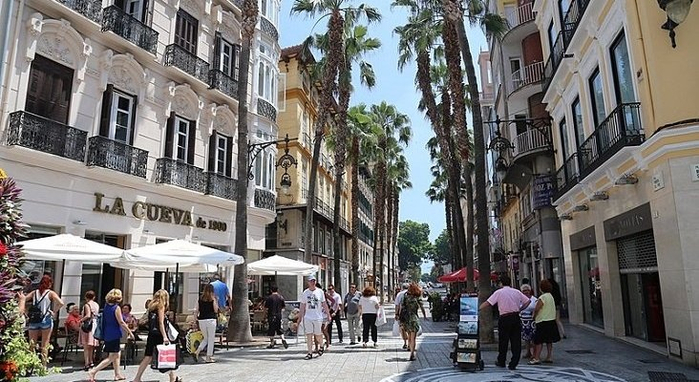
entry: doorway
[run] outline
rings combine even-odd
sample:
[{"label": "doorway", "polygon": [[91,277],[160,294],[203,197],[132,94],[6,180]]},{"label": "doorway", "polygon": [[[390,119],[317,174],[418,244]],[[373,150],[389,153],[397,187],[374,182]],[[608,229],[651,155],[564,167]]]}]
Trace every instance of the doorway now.
[{"label": "doorway", "polygon": [[[124,278],[126,274],[125,270],[113,267],[106,263],[93,263],[85,262],[82,266],[82,273],[80,294],[81,298],[88,290],[93,290],[96,295],[96,302],[101,304],[104,300],[107,293],[112,289],[117,288],[121,290],[123,295],[126,295]],[[126,235],[111,235],[95,232],[85,232],[85,239],[125,250]]]},{"label": "doorway", "polygon": [[642,339],[651,342],[665,342],[666,338],[665,335],[664,318],[660,288],[659,274],[656,271],[651,273],[630,273],[621,275],[622,291],[624,299],[624,310],[626,335]]}]

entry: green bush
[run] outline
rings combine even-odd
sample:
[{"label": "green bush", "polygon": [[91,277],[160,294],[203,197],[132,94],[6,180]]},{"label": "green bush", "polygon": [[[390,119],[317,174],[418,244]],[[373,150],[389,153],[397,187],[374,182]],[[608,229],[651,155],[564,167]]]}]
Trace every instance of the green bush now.
[{"label": "green bush", "polygon": [[438,292],[434,292],[429,295],[429,300],[432,318],[433,321],[442,321],[443,306],[443,302],[441,297]]}]

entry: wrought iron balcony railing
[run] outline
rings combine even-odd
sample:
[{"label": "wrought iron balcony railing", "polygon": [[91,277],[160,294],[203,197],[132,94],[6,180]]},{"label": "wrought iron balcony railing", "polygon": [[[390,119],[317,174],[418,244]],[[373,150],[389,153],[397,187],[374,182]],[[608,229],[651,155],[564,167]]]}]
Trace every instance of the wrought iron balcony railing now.
[{"label": "wrought iron balcony railing", "polygon": [[238,81],[229,76],[223,72],[219,70],[209,70],[209,84],[210,88],[219,90],[225,94],[237,100],[238,98]]},{"label": "wrought iron balcony railing", "polygon": [[538,129],[530,129],[520,134],[515,138],[514,143],[513,156],[515,159],[519,156],[524,155],[535,150],[538,150],[550,148],[550,126],[545,126]]},{"label": "wrought iron balcony railing", "polygon": [[565,15],[563,15],[563,28],[559,33],[555,42],[544,69],[544,79],[543,90],[546,92],[562,60],[586,10],[590,0],[573,0],[570,5]]},{"label": "wrought iron balcony railing", "polygon": [[543,80],[544,65],[543,61],[539,61],[530,64],[512,73],[511,79],[510,94],[511,94],[523,87],[528,85],[535,84]]},{"label": "wrought iron balcony railing", "polygon": [[207,181],[205,194],[211,195],[231,200],[236,200],[238,195],[237,190],[237,180],[217,173],[209,172],[206,173]]},{"label": "wrought iron balcony railing", "polygon": [[332,221],[333,219],[333,213],[334,209],[327,204],[321,199],[318,197],[315,198],[314,209],[329,220]]},{"label": "wrought iron balcony railing", "polygon": [[153,54],[157,53],[158,33],[137,19],[125,12],[117,6],[113,5],[103,9],[102,24],[102,32],[111,31],[116,34],[147,51]]},{"label": "wrought iron balcony railing", "polygon": [[99,24],[102,20],[102,0],[56,0],[60,3],[93,21]]},{"label": "wrought iron balcony railing", "polygon": [[258,208],[269,209],[267,210],[275,211],[276,199],[274,193],[267,190],[261,189],[256,188],[254,194],[254,206]]},{"label": "wrought iron balcony railing", "polygon": [[266,18],[264,17],[260,17],[260,24],[261,30],[270,36],[273,40],[278,41],[279,35],[277,28],[275,27],[273,23]]},{"label": "wrought iron balcony railing", "polygon": [[87,141],[87,132],[66,125],[56,121],[24,111],[18,111],[10,114],[7,136],[7,142],[9,146],[16,145],[78,161],[84,161]]},{"label": "wrought iron balcony railing", "polygon": [[148,157],[148,151],[143,150],[118,141],[113,140],[100,136],[94,136],[89,139],[87,161],[87,166],[97,166],[144,178],[146,177]]},{"label": "wrought iron balcony railing", "polygon": [[533,7],[534,1],[526,3],[512,10],[505,15],[506,20],[510,29],[512,29],[520,25],[535,19],[535,15],[533,11]]},{"label": "wrought iron balcony railing", "polygon": [[625,146],[633,146],[640,145],[644,140],[644,136],[641,124],[640,111],[640,103],[627,103],[618,105],[610,114],[580,146],[579,150],[580,174],[581,179],[588,175]]},{"label": "wrought iron balcony railing", "polygon": [[572,154],[556,172],[556,191],[554,195],[553,200],[557,199],[571,189],[577,183],[579,178],[578,163],[578,153]]},{"label": "wrought iron balcony railing", "polygon": [[544,92],[548,89],[555,74],[557,70],[561,63],[565,53],[566,48],[564,42],[565,38],[564,37],[565,32],[561,31],[557,36],[544,68],[543,73],[544,81],[543,86]]},{"label": "wrought iron balcony railing", "polygon": [[182,47],[176,44],[171,44],[166,47],[164,61],[164,66],[173,66],[178,68],[205,83],[209,83],[209,64],[204,60],[199,58],[194,54]]},{"label": "wrought iron balcony railing", "polygon": [[311,137],[308,133],[303,133],[303,145],[311,151],[313,150],[311,150],[313,146],[313,141]]},{"label": "wrought iron balcony railing", "polygon": [[271,120],[271,121],[276,122],[277,111],[274,106],[270,103],[261,98],[257,98],[257,114]]},{"label": "wrought iron balcony railing", "polygon": [[565,45],[567,49],[574,34],[578,27],[584,13],[588,5],[590,0],[573,0],[570,5],[566,13],[563,18],[563,25],[566,32],[565,37],[566,38]]},{"label": "wrought iron balcony railing", "polygon": [[156,162],[156,183],[168,184],[177,186],[202,193],[206,192],[207,183],[207,179],[202,169],[184,162],[169,158],[159,158]]}]

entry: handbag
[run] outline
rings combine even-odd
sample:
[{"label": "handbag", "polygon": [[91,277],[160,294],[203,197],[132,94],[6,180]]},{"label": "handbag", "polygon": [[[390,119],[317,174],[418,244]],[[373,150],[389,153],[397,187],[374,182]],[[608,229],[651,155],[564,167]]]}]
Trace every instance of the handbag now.
[{"label": "handbag", "polygon": [[380,326],[386,324],[387,322],[387,320],[384,309],[383,307],[380,307],[377,313],[377,315],[376,326]]},{"label": "handbag", "polygon": [[175,326],[167,319],[166,320],[166,333],[170,342],[172,342],[176,341],[179,335],[179,332]]},{"label": "handbag", "polygon": [[395,338],[396,337],[400,335],[400,325],[399,321],[395,320],[393,326],[392,330],[392,334]]},{"label": "handbag", "polygon": [[228,318],[225,312],[221,311],[217,314],[217,323],[216,330],[218,331],[222,331],[226,329],[228,325]]},{"label": "handbag", "polygon": [[168,370],[172,370],[178,368],[178,359],[177,354],[178,350],[176,344],[162,345],[162,344],[156,346],[155,352],[151,366],[151,368],[161,370],[159,371]]},{"label": "handbag", "polygon": [[91,333],[93,329],[93,320],[91,317],[91,319],[84,321],[82,321],[80,328],[83,332],[87,333]]},{"label": "handbag", "polygon": [[103,332],[103,322],[102,315],[98,314],[94,316],[93,320],[89,320],[91,321],[95,320],[95,325],[93,325],[94,330],[93,337],[98,340],[102,340],[104,339]]}]

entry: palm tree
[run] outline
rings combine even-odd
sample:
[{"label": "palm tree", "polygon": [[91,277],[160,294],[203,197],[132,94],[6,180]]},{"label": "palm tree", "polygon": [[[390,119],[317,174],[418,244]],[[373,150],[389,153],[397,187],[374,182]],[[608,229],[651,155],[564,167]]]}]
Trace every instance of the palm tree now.
[{"label": "palm tree", "polygon": [[[235,253],[247,258],[247,199],[248,143],[248,86],[238,86],[238,93],[238,145],[238,156],[237,160],[238,172],[236,211]],[[234,304],[228,327],[227,340],[238,342],[252,342],[248,304],[243,302],[248,300],[247,269],[247,261],[241,265],[235,266],[234,272],[233,297]],[[248,84],[252,39],[254,35],[258,17],[258,0],[244,0],[242,10],[242,45],[240,58],[239,83]]]},{"label": "palm tree", "polygon": [[389,263],[388,291],[393,291],[395,288],[395,271],[396,267],[395,260],[395,249],[398,235],[399,217],[399,211],[400,195],[403,190],[411,188],[409,165],[407,159],[402,153],[399,153],[388,169],[389,178],[391,183],[389,191],[390,198],[388,204],[390,221],[388,225],[390,231],[388,243]]},{"label": "palm tree", "polygon": [[430,185],[429,189],[425,193],[431,202],[440,202],[444,203],[446,224],[446,229],[448,241],[449,251],[453,255],[452,262],[452,266],[457,269],[461,267],[459,256],[460,251],[455,250],[454,225],[454,218],[453,205],[450,197],[448,176],[439,151],[438,150],[438,141],[436,137],[432,137],[427,142],[426,147],[430,153],[430,157],[434,164],[430,169],[434,179]]},{"label": "palm tree", "polygon": [[339,66],[343,53],[343,38],[345,19],[356,20],[361,16],[365,16],[369,22],[380,21],[381,17],[376,9],[362,5],[355,8],[347,6],[350,0],[295,0],[291,10],[292,13],[306,13],[310,18],[321,14],[321,18],[329,16],[327,35],[329,49],[326,54],[321,83],[320,102],[318,113],[315,123],[315,131],[313,155],[309,180],[304,238],[305,261],[310,263],[312,259],[313,208],[315,200],[315,188],[322,140],[330,112],[333,107],[334,97]]}]

